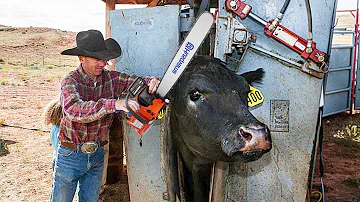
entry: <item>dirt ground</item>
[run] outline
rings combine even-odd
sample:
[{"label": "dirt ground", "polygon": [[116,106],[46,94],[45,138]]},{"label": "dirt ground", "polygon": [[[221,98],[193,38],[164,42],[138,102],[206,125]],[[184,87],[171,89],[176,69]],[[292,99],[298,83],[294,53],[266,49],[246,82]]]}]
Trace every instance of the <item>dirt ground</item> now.
[{"label": "dirt ground", "polygon": [[[75,39],[76,33],[46,28],[13,28],[0,25],[0,201],[48,201],[51,190],[52,169],[51,164],[53,153],[49,137],[50,126],[43,124],[42,114],[44,106],[51,100],[59,98],[60,86],[61,79],[78,65],[77,57],[61,56],[60,52],[68,48],[75,47]],[[105,185],[103,194],[101,196],[101,201],[129,201],[128,187],[125,181],[114,185]]]},{"label": "dirt ground", "polygon": [[[360,127],[360,114],[358,113],[351,115],[345,112],[339,114],[330,116],[323,119],[324,136],[323,141],[323,159],[325,174],[324,173],[325,195],[326,201],[331,202],[345,201],[348,202],[360,202]],[[314,184],[313,186],[314,190],[320,190],[320,176],[318,162],[315,174]]]},{"label": "dirt ground", "polygon": [[[59,98],[60,82],[66,73],[72,70],[78,64],[76,57],[66,56],[60,56],[60,51],[74,46],[75,33],[45,28],[13,28],[0,25],[0,201],[48,201],[51,188],[52,168],[51,170],[52,150],[49,138],[49,132],[50,126],[45,126],[42,122],[42,111],[47,102]],[[360,128],[360,114],[349,115],[347,112],[323,118],[324,134],[323,156],[325,171],[324,179],[326,192],[326,201],[332,202],[339,201],[360,201]],[[129,196],[127,192],[128,187],[126,181],[111,185],[106,185],[103,193],[100,197],[101,201],[129,201]],[[319,190],[320,184],[319,169],[317,168],[315,174],[313,190]]]}]

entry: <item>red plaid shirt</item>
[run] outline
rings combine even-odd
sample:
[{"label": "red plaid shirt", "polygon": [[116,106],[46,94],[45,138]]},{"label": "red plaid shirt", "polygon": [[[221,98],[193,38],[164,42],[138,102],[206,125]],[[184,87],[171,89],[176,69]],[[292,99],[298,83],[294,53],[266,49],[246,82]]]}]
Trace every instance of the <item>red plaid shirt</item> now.
[{"label": "red plaid shirt", "polygon": [[[71,72],[64,78],[61,84],[61,94],[60,101],[63,108],[64,115],[61,121],[60,127],[59,138],[60,142],[71,142],[77,144],[79,144],[90,141],[99,141],[108,133],[113,120],[115,109],[115,103],[118,98],[126,96],[128,88],[137,77],[134,75],[130,76],[124,73],[104,69],[101,75],[97,76],[97,80],[95,82],[87,75],[85,73],[80,65],[77,69]],[[144,77],[148,84],[152,77]]]}]

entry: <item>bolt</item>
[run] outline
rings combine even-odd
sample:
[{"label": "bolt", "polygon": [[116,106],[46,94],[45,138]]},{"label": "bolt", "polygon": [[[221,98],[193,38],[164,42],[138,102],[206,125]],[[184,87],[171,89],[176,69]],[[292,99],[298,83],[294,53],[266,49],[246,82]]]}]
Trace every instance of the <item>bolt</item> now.
[{"label": "bolt", "polygon": [[322,55],[318,54],[317,57],[319,61],[319,62],[323,62],[325,59],[326,58]]},{"label": "bolt", "polygon": [[230,1],[230,5],[232,8],[236,7],[236,2],[234,1]]},{"label": "bolt", "polygon": [[313,51],[311,47],[307,47],[309,48],[306,48],[306,53],[309,54],[313,52],[311,51]]},{"label": "bolt", "polygon": [[234,32],[234,42],[242,42],[246,41],[246,32],[237,30]]}]

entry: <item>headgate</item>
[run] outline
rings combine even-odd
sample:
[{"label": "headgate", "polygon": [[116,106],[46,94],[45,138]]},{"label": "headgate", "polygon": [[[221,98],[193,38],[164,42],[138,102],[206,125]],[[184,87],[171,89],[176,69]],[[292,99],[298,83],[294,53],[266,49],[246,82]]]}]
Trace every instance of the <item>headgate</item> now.
[{"label": "headgate", "polygon": [[[273,136],[273,149],[257,161],[246,164],[236,164],[226,165],[219,163],[215,172],[214,180],[220,179],[225,180],[224,187],[214,186],[213,201],[304,201],[308,188],[310,166],[316,133],[320,98],[325,66],[319,67],[309,60],[304,60],[300,55],[266,35],[264,31],[264,22],[275,19],[283,4],[283,0],[266,1],[260,0],[254,0],[245,2],[253,6],[252,11],[260,20],[260,24],[249,17],[243,20],[227,9],[225,0],[219,0],[216,4],[216,31],[215,38],[210,40],[215,45],[214,56],[227,62],[238,73],[244,72],[262,67],[266,73],[262,84],[257,86],[265,97],[264,104],[252,111],[255,116],[269,126]],[[126,10],[115,10],[110,12],[110,17],[112,37],[119,42],[123,50],[123,56],[116,60],[116,69],[130,74],[162,76],[165,69],[174,55],[180,43],[181,32],[186,31],[194,18],[194,12],[175,5]],[[130,195],[131,201],[167,201],[169,194],[166,185],[165,167],[163,161],[163,143],[164,125],[158,121],[142,139],[125,123],[125,138]],[[310,0],[312,13],[313,39],[316,43],[316,48],[326,53],[330,53],[333,19],[336,8],[336,0]],[[303,0],[292,0],[283,16],[281,24],[306,40],[308,28],[306,6]],[[293,43],[294,38],[286,38]],[[303,47],[295,42],[293,45]],[[277,30],[281,35],[283,30]]]},{"label": "headgate", "polygon": [[[317,68],[315,64],[305,60],[285,46],[264,34],[264,26],[258,21],[248,17],[244,20],[236,18],[225,9],[219,5],[219,16],[217,26],[217,45],[214,56],[230,62],[241,73],[261,67],[265,69],[265,77],[262,85],[258,86],[265,97],[263,105],[251,112],[259,119],[271,127],[273,142],[273,150],[258,160],[244,165],[238,164],[230,165],[228,182],[226,186],[227,194],[223,200],[228,201],[305,201],[308,187],[309,169],[316,132],[322,83],[323,81],[316,72],[306,70]],[[336,1],[316,0],[318,1],[310,1],[312,12],[313,35],[317,48],[327,53],[330,53],[333,20],[335,15]],[[294,1],[290,3],[283,17],[281,24],[306,39],[308,27],[306,22],[307,16],[306,7],[304,1]],[[246,3],[253,5],[252,11],[255,15],[267,22],[275,17],[285,1],[271,1],[253,0]],[[229,24],[234,25],[235,33],[242,32],[241,35],[249,34],[257,40],[243,46],[232,43],[233,49],[239,47],[244,50],[241,56],[237,56],[235,51],[231,51],[228,40],[232,35],[227,34],[230,28]],[[225,4],[220,0],[220,5]]]}]

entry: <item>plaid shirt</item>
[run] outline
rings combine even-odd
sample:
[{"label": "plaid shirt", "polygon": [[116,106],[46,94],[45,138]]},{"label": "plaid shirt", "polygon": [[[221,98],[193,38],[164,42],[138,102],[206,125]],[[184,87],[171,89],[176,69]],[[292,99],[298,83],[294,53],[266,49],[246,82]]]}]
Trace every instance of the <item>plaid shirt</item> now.
[{"label": "plaid shirt", "polygon": [[[101,75],[97,76],[97,79],[95,83],[88,75],[87,76],[80,65],[77,69],[71,72],[64,78],[61,84],[61,94],[60,101],[63,108],[64,115],[61,121],[60,127],[59,138],[60,142],[71,142],[77,144],[79,144],[90,141],[99,141],[108,133],[113,120],[115,109],[115,103],[118,98],[126,96],[128,88],[137,77],[134,75],[130,76],[126,74],[115,71],[111,71],[104,69]],[[153,77],[143,77],[148,84]]]}]

